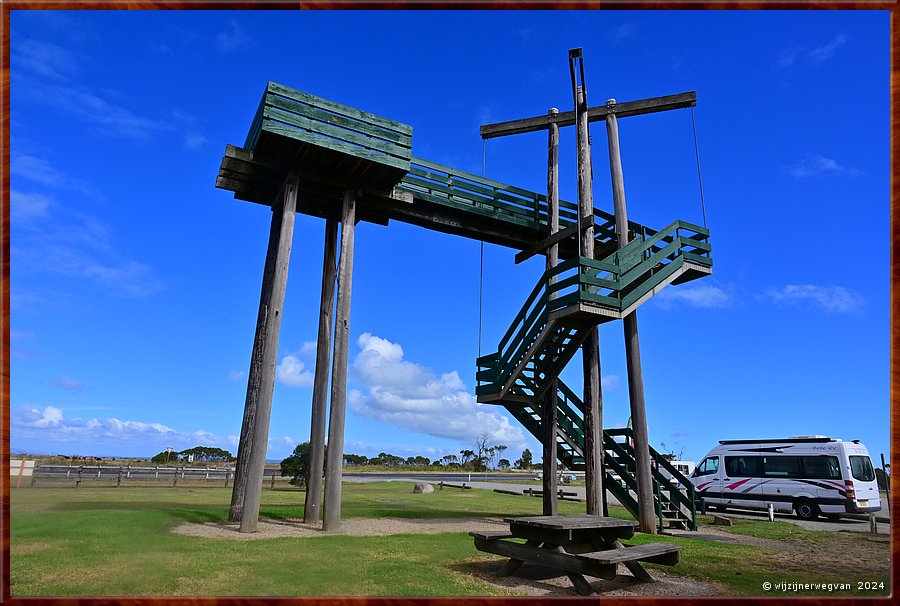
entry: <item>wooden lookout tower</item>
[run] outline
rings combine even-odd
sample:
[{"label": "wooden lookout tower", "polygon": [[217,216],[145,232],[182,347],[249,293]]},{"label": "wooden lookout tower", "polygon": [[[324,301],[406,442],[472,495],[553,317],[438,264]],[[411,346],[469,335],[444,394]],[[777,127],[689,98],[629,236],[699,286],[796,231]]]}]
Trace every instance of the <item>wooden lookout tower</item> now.
[{"label": "wooden lookout tower", "polygon": [[[600,515],[607,490],[636,516],[644,532],[652,532],[665,520],[695,528],[691,483],[647,444],[643,399],[635,309],[666,286],[692,280],[712,273],[708,229],[677,220],[658,231],[626,219],[616,118],[694,106],[697,97],[691,93],[588,108],[579,54],[571,56],[575,112],[550,111],[546,116],[481,127],[484,138],[538,130],[548,130],[548,191],[541,194],[412,156],[411,126],[271,82],[267,85],[243,147],[227,145],[215,186],[234,192],[234,198],[272,207],[272,218],[247,390],[230,515],[244,533],[256,531],[280,329],[296,211],[324,219],[325,244],[310,436],[310,465],[304,517],[310,524],[322,518],[325,531],[339,528],[355,224],[362,220],[386,226],[393,220],[516,249],[518,262],[536,254],[547,256],[547,268],[494,352],[477,360],[477,401],[503,406],[544,444],[545,513],[556,513],[556,465],[586,470],[589,514]],[[597,325],[623,319],[629,362],[629,387],[636,430],[603,430]],[[609,137],[615,213],[595,209],[590,184],[590,153],[587,122],[605,120]],[[558,128],[576,125],[579,150],[579,202],[558,200]],[[583,350],[585,385],[579,396],[558,375],[579,349]]]}]

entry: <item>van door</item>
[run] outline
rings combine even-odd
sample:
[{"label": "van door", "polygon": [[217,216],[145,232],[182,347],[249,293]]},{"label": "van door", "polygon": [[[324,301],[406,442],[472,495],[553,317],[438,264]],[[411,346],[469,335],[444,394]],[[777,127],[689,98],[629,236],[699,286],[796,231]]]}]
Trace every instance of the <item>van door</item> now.
[{"label": "van door", "polygon": [[761,484],[763,498],[766,504],[772,503],[777,510],[788,511],[792,510],[795,503],[804,500],[816,503],[817,497],[817,487],[804,481],[801,456],[790,454],[767,453],[762,459],[762,473],[764,477]]},{"label": "van door", "polygon": [[762,458],[757,455],[743,455],[737,454],[733,456],[724,456],[725,471],[723,479],[723,497],[727,504],[738,507],[759,508],[765,507],[759,490],[761,479],[761,462]]},{"label": "van door", "polygon": [[722,481],[720,471],[720,457],[715,455],[709,455],[694,469],[691,479],[695,486],[697,499],[702,499],[708,504],[719,504],[723,502],[721,498],[722,486]]}]

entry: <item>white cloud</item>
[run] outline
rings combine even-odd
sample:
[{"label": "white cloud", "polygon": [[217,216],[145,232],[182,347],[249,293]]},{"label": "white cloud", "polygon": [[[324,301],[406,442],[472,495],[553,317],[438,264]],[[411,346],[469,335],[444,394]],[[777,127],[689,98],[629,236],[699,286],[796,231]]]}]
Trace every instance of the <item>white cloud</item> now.
[{"label": "white cloud", "polygon": [[834,55],[835,51],[846,43],[849,37],[846,34],[840,33],[834,37],[831,41],[822,46],[807,50],[807,47],[795,45],[788,48],[781,52],[775,62],[774,67],[780,69],[787,69],[793,67],[798,61],[804,59],[810,64],[817,65],[829,59]]},{"label": "white cloud", "polygon": [[784,303],[801,305],[808,304],[818,307],[828,312],[837,313],[853,313],[862,309],[866,302],[865,298],[860,293],[844,287],[807,285],[788,285],[780,290],[771,289],[763,293],[759,298],[777,303]]},{"label": "white cloud", "polygon": [[46,216],[50,201],[48,197],[40,194],[34,194],[24,193],[14,190],[10,190],[10,221],[28,221]]},{"label": "white cloud", "polygon": [[147,455],[155,454],[167,446],[172,446],[178,449],[199,445],[212,446],[230,446],[229,440],[218,437],[213,433],[200,429],[188,432],[181,432],[162,423],[124,420],[114,417],[102,419],[65,418],[63,410],[49,404],[42,409],[29,407],[20,408],[11,414],[11,425],[10,438],[12,442],[29,440],[48,445],[52,443],[76,443],[91,444],[98,448],[109,446],[120,448],[125,444],[144,449]]},{"label": "white cloud", "polygon": [[67,376],[63,376],[54,381],[54,386],[64,390],[76,392],[80,392],[85,389],[85,385],[82,381],[71,378]]},{"label": "white cloud", "polygon": [[47,87],[38,87],[37,95],[41,97],[40,102],[97,127],[97,133],[106,136],[115,136],[127,138],[139,142],[147,141],[160,133],[174,130],[174,126],[166,121],[136,114],[124,106],[108,101],[92,92],[72,86],[55,85]]},{"label": "white cloud", "polygon": [[657,305],[663,309],[672,309],[687,306],[708,309],[714,309],[727,308],[733,304],[733,297],[721,288],[711,285],[698,285],[696,286],[669,286],[656,295],[653,299]]},{"label": "white cloud", "polygon": [[783,169],[787,174],[796,178],[803,178],[821,175],[834,175],[857,176],[863,173],[858,169],[846,167],[840,164],[835,160],[817,155],[813,155],[807,154],[801,161],[794,165],[788,166],[784,166]]},{"label": "white cloud", "polygon": [[317,352],[317,341],[306,341],[301,345],[300,352],[303,355],[311,355]]},{"label": "white cloud", "polygon": [[243,379],[247,376],[247,372],[245,371],[230,370],[228,373],[229,380],[236,381]]},{"label": "white cloud", "polygon": [[284,384],[295,387],[307,387],[313,385],[313,375],[311,371],[305,368],[305,364],[296,357],[292,355],[286,355],[278,365],[276,371],[276,376],[279,381]]},{"label": "white cloud", "polygon": [[[71,205],[57,203],[49,197],[41,194],[26,194],[11,190],[11,216],[14,235],[10,250],[14,271],[28,273],[46,272],[94,282],[113,294],[130,297],[142,297],[160,290],[164,285],[147,264],[126,257],[114,249],[110,231],[107,225],[89,214],[73,209]],[[56,187],[89,189],[86,185],[75,182],[52,167],[46,160],[32,156],[16,156],[11,161],[11,172]]]},{"label": "white cloud", "polygon": [[841,33],[825,45],[810,50],[807,55],[812,63],[817,64],[827,60],[834,54],[834,52],[846,42],[848,38],[845,34]]},{"label": "white cloud", "polygon": [[618,389],[621,383],[621,380],[619,376],[612,374],[607,375],[603,375],[601,378],[601,388],[611,390]]},{"label": "white cloud", "polygon": [[26,154],[12,154],[10,160],[10,175],[21,177],[40,184],[56,188],[78,191],[82,193],[96,195],[95,191],[81,180],[72,178],[62,173],[50,165],[46,159]]},{"label": "white cloud", "polygon": [[33,72],[41,76],[59,80],[78,71],[78,63],[84,59],[74,52],[54,44],[29,38],[13,45],[11,61],[13,66]]},{"label": "white cloud", "polygon": [[611,33],[612,42],[618,43],[636,34],[641,26],[637,23],[629,22],[621,25],[614,29]]},{"label": "white cloud", "polygon": [[352,410],[358,414],[413,431],[470,444],[479,433],[488,432],[493,443],[504,444],[512,448],[521,448],[525,443],[525,437],[521,428],[512,425],[509,420],[490,406],[477,404],[456,371],[436,375],[429,369],[404,359],[404,352],[400,345],[365,332],[358,340],[360,351],[351,367],[352,376],[363,388],[350,390],[348,401]]},{"label": "white cloud", "polygon": [[252,45],[252,40],[245,35],[243,31],[235,20],[231,20],[229,30],[221,32],[216,36],[216,44],[218,49],[222,52],[227,53],[244,47],[248,47]]}]

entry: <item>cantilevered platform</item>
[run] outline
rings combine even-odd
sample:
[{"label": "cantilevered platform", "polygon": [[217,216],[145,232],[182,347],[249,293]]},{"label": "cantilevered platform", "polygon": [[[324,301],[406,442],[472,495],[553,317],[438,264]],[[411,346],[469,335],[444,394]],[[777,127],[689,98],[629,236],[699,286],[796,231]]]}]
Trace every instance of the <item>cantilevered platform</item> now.
[{"label": "cantilevered platform", "polygon": [[[286,176],[293,171],[300,178],[298,212],[320,217],[337,216],[344,189],[356,189],[359,220],[385,225],[392,219],[434,230],[524,250],[546,238],[548,213],[545,195],[411,156],[412,127],[274,83],[268,84],[243,147],[228,145],[217,175],[216,187],[234,192],[234,198],[271,206]],[[603,258],[615,250],[615,224],[613,215],[595,209],[596,258]],[[560,200],[560,230],[576,224],[577,204]],[[560,242],[560,256],[564,259],[577,255],[575,232]],[[633,237],[650,236],[656,232],[634,222],[628,222]]]}]

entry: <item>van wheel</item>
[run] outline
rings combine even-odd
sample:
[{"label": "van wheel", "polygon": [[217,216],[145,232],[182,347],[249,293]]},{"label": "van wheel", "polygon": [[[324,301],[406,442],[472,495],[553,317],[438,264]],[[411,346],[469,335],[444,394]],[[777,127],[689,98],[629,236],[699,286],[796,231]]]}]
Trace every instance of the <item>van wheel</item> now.
[{"label": "van wheel", "polygon": [[794,505],[795,512],[798,517],[805,520],[815,520],[819,514],[819,510],[816,504],[812,501],[808,499],[799,499]]}]

